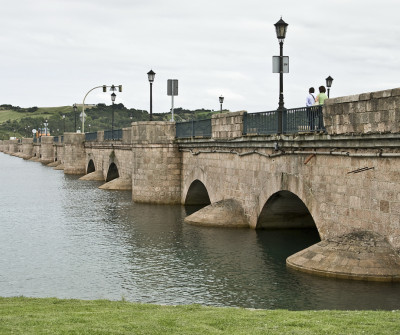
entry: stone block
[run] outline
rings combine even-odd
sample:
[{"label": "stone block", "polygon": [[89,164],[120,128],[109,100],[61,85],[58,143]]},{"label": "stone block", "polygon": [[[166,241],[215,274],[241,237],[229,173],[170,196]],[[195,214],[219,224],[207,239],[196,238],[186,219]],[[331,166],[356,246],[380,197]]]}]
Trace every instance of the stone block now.
[{"label": "stone block", "polygon": [[385,98],[392,96],[392,90],[390,89],[391,90],[386,90],[374,92],[370,93],[372,94],[372,98],[374,99]]}]

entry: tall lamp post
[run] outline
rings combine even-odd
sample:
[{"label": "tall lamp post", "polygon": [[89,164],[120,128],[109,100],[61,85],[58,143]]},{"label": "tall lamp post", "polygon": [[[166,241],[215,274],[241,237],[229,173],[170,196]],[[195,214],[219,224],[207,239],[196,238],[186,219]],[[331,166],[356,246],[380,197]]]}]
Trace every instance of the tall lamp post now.
[{"label": "tall lamp post", "polygon": [[74,114],[74,128],[76,130],[74,130],[76,134],[77,129],[76,126],[76,117],[77,109],[76,102],[73,106]]},{"label": "tall lamp post", "polygon": [[63,113],[62,117],[63,121],[63,133],[65,133],[65,116]]},{"label": "tall lamp post", "polygon": [[45,136],[47,136],[47,132],[48,120],[46,119],[44,123],[45,129]]},{"label": "tall lamp post", "polygon": [[326,79],[327,93],[328,99],[329,97],[330,89],[332,85],[333,79],[331,76],[328,76]]},{"label": "tall lamp post", "polygon": [[222,106],[224,101],[224,97],[222,95],[219,97],[220,109],[220,113],[222,113]]},{"label": "tall lamp post", "polygon": [[152,113],[152,85],[154,81],[155,75],[156,73],[152,70],[151,70],[146,74],[148,75],[148,79],[150,84],[150,116],[149,118],[151,122],[153,120]]},{"label": "tall lamp post", "polygon": [[283,45],[287,30],[288,24],[284,22],[281,18],[275,25],[276,32],[280,47],[280,52],[279,71],[280,75],[279,94],[279,104],[278,111],[279,109],[278,118],[278,133],[282,133],[282,116],[284,108],[283,84]]},{"label": "tall lamp post", "polygon": [[116,94],[114,92],[111,94],[112,106],[112,140],[114,140],[114,103],[116,98]]}]

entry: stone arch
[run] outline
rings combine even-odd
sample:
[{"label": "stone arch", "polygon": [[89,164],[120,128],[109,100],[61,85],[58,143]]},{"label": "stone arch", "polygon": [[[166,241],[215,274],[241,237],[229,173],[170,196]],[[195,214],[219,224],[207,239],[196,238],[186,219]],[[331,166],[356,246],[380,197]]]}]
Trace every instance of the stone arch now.
[{"label": "stone arch", "polygon": [[211,204],[210,198],[207,189],[203,183],[200,180],[196,179],[190,185],[186,195],[185,201],[185,205],[207,205]]},{"label": "stone arch", "polygon": [[315,191],[309,181],[297,174],[281,173],[272,174],[268,179],[260,188],[260,192],[255,197],[255,202],[256,206],[248,210],[250,225],[253,228],[258,228],[259,218],[268,200],[276,193],[284,197],[285,193],[277,193],[283,191],[288,191],[298,198],[297,201],[301,201],[307,209],[311,216],[317,229],[319,235],[322,239],[326,237],[327,229],[324,219],[320,214],[320,209],[323,205],[318,198]]},{"label": "stone arch", "polygon": [[96,171],[95,165],[93,159],[90,159],[88,163],[87,170],[87,174],[91,173]]},{"label": "stone arch", "polygon": [[185,174],[181,191],[181,204],[185,204],[186,199],[189,189],[193,182],[197,180],[202,183],[205,187],[209,196],[211,203],[212,203],[222,199],[217,196],[218,185],[208,182],[207,173],[207,169],[203,168],[198,165],[194,164],[196,166]]},{"label": "stone arch", "polygon": [[117,178],[119,178],[119,174],[117,165],[113,162],[109,166],[106,179],[106,182],[108,182]]},{"label": "stone arch", "polygon": [[307,228],[317,228],[313,218],[307,207],[301,199],[295,194],[286,190],[281,190],[271,195],[264,205],[258,217],[256,228],[261,229],[284,229]]}]

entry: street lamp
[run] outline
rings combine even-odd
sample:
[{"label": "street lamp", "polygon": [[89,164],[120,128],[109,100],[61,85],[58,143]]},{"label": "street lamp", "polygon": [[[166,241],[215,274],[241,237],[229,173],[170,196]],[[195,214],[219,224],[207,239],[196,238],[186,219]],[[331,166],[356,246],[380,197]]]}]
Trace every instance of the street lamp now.
[{"label": "street lamp", "polygon": [[77,130],[76,125],[76,117],[77,109],[76,102],[73,106],[74,114],[74,120],[75,134]]},{"label": "street lamp", "polygon": [[333,78],[330,76],[329,75],[326,79],[327,93],[329,99],[329,97],[330,87],[332,86]]},{"label": "street lamp", "polygon": [[286,36],[286,35],[288,24],[284,22],[281,18],[275,25],[277,37],[279,41],[280,48],[280,52],[279,71],[280,75],[279,96],[279,104],[278,111],[279,109],[278,118],[278,133],[282,133],[282,116],[284,107],[283,86],[283,43]]},{"label": "street lamp", "polygon": [[45,129],[45,136],[47,136],[47,132],[48,120],[46,119],[44,123]]},{"label": "street lamp", "polygon": [[146,74],[148,75],[148,79],[150,84],[150,121],[152,121],[153,120],[152,115],[152,85],[154,81],[155,75],[156,73],[152,70],[151,70]]},{"label": "street lamp", "polygon": [[219,97],[220,109],[220,113],[222,113],[222,105],[224,101],[224,97],[222,95]]},{"label": "street lamp", "polygon": [[63,121],[63,133],[65,133],[65,116],[63,113],[62,117]]},{"label": "street lamp", "polygon": [[112,105],[112,140],[114,140],[114,104],[116,96],[117,95],[113,92],[111,95]]}]

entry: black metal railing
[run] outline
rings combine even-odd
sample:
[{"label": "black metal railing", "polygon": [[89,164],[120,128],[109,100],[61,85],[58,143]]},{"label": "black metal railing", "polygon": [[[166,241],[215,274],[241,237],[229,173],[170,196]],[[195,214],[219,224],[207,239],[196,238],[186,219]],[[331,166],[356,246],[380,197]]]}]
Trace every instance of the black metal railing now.
[{"label": "black metal railing", "polygon": [[97,139],[97,132],[88,132],[90,133],[85,133],[85,140],[88,141],[96,141]]},{"label": "black metal railing", "polygon": [[202,120],[194,120],[182,122],[176,122],[176,138],[181,138],[200,137],[211,137],[212,128],[211,125],[211,119],[206,119]]},{"label": "black metal railing", "polygon": [[276,134],[278,131],[278,111],[274,111],[254,113],[247,113],[243,114],[243,135],[252,134]]},{"label": "black metal railing", "polygon": [[59,141],[59,137],[58,136],[54,136],[53,138],[53,142],[56,143],[60,142]]},{"label": "black metal railing", "polygon": [[117,129],[119,130],[105,130],[104,133],[104,140],[121,140],[122,138],[122,133],[123,133],[122,129]]},{"label": "black metal railing", "polygon": [[[289,134],[303,132],[307,132],[326,131],[323,123],[322,106],[318,105],[316,106],[295,108],[293,109],[285,109],[282,113],[282,133]],[[260,135],[267,134],[277,134],[279,129],[278,120],[278,110],[273,111],[257,113],[245,113],[243,116],[243,135],[254,134]]]}]

